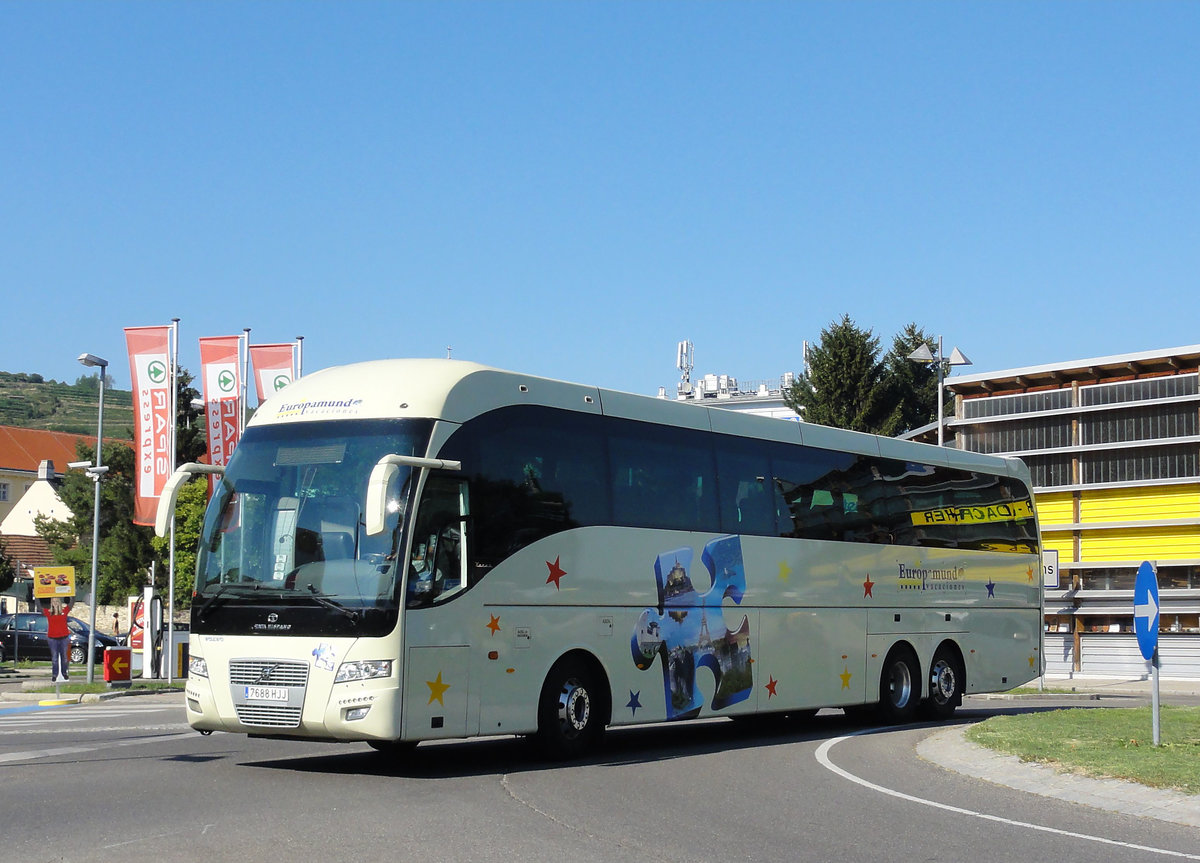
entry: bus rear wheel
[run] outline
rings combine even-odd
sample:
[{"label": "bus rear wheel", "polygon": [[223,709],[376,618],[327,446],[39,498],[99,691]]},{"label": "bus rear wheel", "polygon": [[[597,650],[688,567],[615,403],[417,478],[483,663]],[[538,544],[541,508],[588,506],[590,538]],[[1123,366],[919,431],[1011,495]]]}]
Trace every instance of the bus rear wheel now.
[{"label": "bus rear wheel", "polygon": [[563,760],[580,756],[597,744],[604,731],[605,715],[603,699],[596,675],[581,661],[569,658],[560,661],[552,668],[544,684],[539,702],[537,742],[543,754],[552,760]]},{"label": "bus rear wheel", "polygon": [[953,651],[942,646],[934,655],[929,675],[930,695],[922,704],[922,714],[931,719],[942,720],[950,718],[961,703],[965,685],[965,678],[960,661]]},{"label": "bus rear wheel", "polygon": [[912,721],[915,716],[920,698],[920,674],[918,661],[912,650],[905,645],[897,645],[887,656],[881,673],[879,699],[879,713],[884,722],[890,724],[902,724]]}]

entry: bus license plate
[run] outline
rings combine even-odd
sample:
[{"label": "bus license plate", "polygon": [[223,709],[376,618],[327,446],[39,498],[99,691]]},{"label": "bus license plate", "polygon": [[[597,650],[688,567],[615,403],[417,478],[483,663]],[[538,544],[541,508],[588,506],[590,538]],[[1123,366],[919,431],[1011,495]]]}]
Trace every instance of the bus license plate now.
[{"label": "bus license plate", "polygon": [[280,687],[250,686],[245,686],[245,694],[246,700],[280,702],[288,702],[288,689]]}]

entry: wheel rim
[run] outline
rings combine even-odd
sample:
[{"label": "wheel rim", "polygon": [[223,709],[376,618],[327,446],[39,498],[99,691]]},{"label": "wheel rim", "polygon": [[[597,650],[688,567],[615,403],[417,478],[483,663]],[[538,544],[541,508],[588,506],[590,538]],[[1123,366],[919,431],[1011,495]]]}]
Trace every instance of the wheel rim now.
[{"label": "wheel rim", "polygon": [[84,660],[84,654],[81,649],[75,648],[70,651],[69,656],[70,661],[77,663],[82,663]]},{"label": "wheel rim", "polygon": [[931,695],[938,704],[947,704],[953,699],[957,686],[956,673],[953,665],[945,660],[939,660],[935,664],[931,674]]},{"label": "wheel rim", "polygon": [[912,696],[912,675],[908,663],[901,661],[896,661],[892,666],[889,675],[889,687],[891,703],[896,709],[904,709],[909,703]]},{"label": "wheel rim", "polygon": [[590,721],[591,701],[588,691],[578,680],[570,679],[565,682],[560,692],[558,711],[558,719],[563,735],[568,739],[575,739],[586,730]]}]

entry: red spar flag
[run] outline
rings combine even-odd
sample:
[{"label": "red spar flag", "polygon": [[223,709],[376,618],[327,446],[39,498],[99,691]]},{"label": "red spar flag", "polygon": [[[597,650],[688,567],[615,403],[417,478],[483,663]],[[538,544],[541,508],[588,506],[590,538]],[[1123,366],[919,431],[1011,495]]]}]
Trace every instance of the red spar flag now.
[{"label": "red spar flag", "polygon": [[173,467],[170,462],[172,422],[170,411],[172,378],[169,354],[169,326],[125,328],[133,389],[136,430],[135,442],[137,463],[135,486],[135,506],[134,523],[141,525],[154,525],[157,501]]},{"label": "red spar flag", "polygon": [[239,408],[240,397],[239,351],[241,336],[199,338],[206,421],[209,463],[218,466],[226,466],[240,436]]},{"label": "red spar flag", "polygon": [[250,346],[249,351],[251,363],[254,369],[257,399],[260,404],[276,392],[291,383],[294,378],[294,344],[270,344]]}]

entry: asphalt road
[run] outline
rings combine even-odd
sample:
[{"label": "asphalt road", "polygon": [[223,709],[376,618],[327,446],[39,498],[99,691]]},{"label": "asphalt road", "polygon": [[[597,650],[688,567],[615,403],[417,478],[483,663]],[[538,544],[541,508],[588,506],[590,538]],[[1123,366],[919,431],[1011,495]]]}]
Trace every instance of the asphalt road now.
[{"label": "asphalt road", "polygon": [[[389,761],[364,746],[263,741],[218,734],[203,738],[184,725],[180,695],[166,695],[0,714],[0,861],[186,860],[191,861],[304,860],[639,861],[967,861],[1101,861],[1200,860],[1200,829],[1127,816],[1005,788],[948,770],[916,754],[917,743],[937,730],[930,727],[867,729],[829,711],[807,724],[759,727],[725,721],[616,731],[597,757],[567,766],[540,763],[523,740],[509,739],[423,745],[401,762]],[[1050,698],[1020,704],[969,699],[962,716],[971,721],[996,712],[1056,705]]]}]

